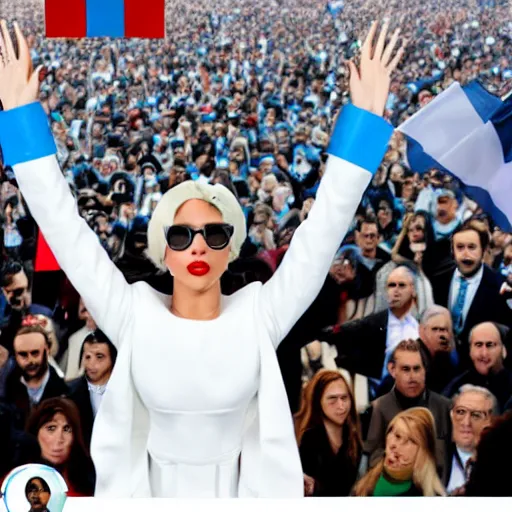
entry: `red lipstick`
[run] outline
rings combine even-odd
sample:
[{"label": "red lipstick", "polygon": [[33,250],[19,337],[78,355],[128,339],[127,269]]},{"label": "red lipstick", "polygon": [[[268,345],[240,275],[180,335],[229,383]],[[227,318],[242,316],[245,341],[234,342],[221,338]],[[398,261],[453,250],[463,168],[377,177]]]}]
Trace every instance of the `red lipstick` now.
[{"label": "red lipstick", "polygon": [[195,276],[203,276],[207,274],[210,270],[210,267],[206,262],[202,261],[194,261],[187,266],[189,273]]}]

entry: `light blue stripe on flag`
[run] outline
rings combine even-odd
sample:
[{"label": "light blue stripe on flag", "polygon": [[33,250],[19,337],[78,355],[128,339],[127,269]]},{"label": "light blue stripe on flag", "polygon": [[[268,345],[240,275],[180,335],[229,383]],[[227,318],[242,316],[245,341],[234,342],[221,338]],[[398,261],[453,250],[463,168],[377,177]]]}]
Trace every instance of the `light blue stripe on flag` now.
[{"label": "light blue stripe on flag", "polygon": [[512,100],[504,101],[490,94],[476,81],[462,88],[456,82],[398,128],[406,135],[408,142],[407,158],[412,169],[419,172],[435,167],[448,172],[459,179],[466,194],[473,199],[486,211],[493,216],[495,222],[507,231],[512,230],[512,202],[509,197],[512,185]]},{"label": "light blue stripe on flag", "polygon": [[115,38],[120,37],[124,37],[125,29],[124,0],[86,0],[87,29],[87,37],[110,37]]}]

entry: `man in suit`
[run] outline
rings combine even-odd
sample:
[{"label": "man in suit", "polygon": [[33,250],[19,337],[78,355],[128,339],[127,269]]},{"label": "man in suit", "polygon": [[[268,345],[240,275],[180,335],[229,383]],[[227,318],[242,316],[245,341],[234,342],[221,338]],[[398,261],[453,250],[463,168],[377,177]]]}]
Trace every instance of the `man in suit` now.
[{"label": "man in suit", "polygon": [[512,322],[512,310],[508,307],[504,298],[500,293],[503,277],[495,273],[483,263],[483,258],[489,243],[489,233],[480,223],[474,220],[470,220],[458,227],[452,235],[452,249],[456,267],[440,274],[431,279],[435,303],[446,307],[450,310],[452,315],[454,332],[460,343],[457,348],[460,355],[462,364],[468,365],[468,346],[469,332],[475,325],[487,321],[492,321],[511,326]]},{"label": "man in suit", "polygon": [[476,454],[476,450],[482,430],[490,424],[493,415],[498,413],[496,398],[487,389],[467,384],[459,389],[453,398],[450,416],[452,427],[452,442],[446,452],[446,460],[442,480],[448,492],[451,493],[465,484],[469,462]]},{"label": "man in suit", "polygon": [[29,325],[19,329],[14,339],[13,348],[16,365],[7,377],[2,401],[13,409],[14,416],[14,428],[23,429],[27,418],[32,408],[44,400],[50,398],[67,395],[68,388],[64,381],[59,377],[54,369],[48,364],[49,352],[51,343],[46,333],[40,325]]},{"label": "man in suit", "polygon": [[97,329],[85,337],[80,356],[80,360],[84,367],[84,375],[69,383],[70,391],[69,398],[74,401],[79,409],[84,440],[88,448],[90,445],[94,420],[100,405],[114,367],[117,356],[117,349],[100,329]]},{"label": "man in suit", "polygon": [[505,404],[512,395],[512,370],[505,367],[504,362],[507,355],[507,351],[504,345],[504,340],[508,333],[508,328],[492,322],[485,322],[474,326],[470,333],[470,357],[471,363],[470,368],[454,378],[443,391],[443,395],[450,397],[454,395],[460,387],[466,384],[470,384],[488,389],[497,398],[499,410],[504,410]]},{"label": "man in suit", "polygon": [[326,333],[323,340],[336,346],[338,354],[336,362],[339,367],[347,370],[352,373],[364,375],[374,379],[378,382],[387,376],[388,371],[386,362],[393,349],[404,339],[416,339],[419,335],[419,326],[411,311],[416,296],[415,285],[415,276],[407,266],[399,266],[390,273],[387,282],[387,289],[388,309],[351,322],[335,326]]},{"label": "man in suit", "polygon": [[369,455],[370,468],[380,461],[384,453],[387,428],[392,419],[399,413],[413,407],[427,407],[434,416],[436,428],[436,458],[439,474],[443,474],[446,450],[451,440],[451,427],[449,415],[450,407],[450,401],[444,397],[427,389],[425,382],[426,373],[425,364],[418,341],[410,339],[399,343],[392,353],[389,363],[389,372],[395,380],[395,386],[390,392],[375,400],[373,404],[369,429],[364,449]]},{"label": "man in suit", "polygon": [[355,241],[357,245],[361,250],[362,260],[365,266],[375,275],[382,266],[390,260],[389,254],[378,246],[380,239],[378,224],[376,219],[371,217],[366,217],[365,219],[358,221],[355,230]]}]

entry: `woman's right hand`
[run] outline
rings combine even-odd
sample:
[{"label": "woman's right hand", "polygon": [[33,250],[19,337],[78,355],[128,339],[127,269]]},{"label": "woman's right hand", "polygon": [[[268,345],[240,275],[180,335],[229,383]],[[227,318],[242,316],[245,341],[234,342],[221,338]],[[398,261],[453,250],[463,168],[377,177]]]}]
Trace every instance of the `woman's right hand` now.
[{"label": "woman's right hand", "polygon": [[12,40],[9,33],[6,21],[2,20],[0,24],[1,31],[0,38],[0,100],[5,111],[37,101],[39,92],[39,73],[42,67],[40,65],[34,72],[27,42],[18,25],[15,21],[14,28],[18,45],[19,55],[17,57]]}]

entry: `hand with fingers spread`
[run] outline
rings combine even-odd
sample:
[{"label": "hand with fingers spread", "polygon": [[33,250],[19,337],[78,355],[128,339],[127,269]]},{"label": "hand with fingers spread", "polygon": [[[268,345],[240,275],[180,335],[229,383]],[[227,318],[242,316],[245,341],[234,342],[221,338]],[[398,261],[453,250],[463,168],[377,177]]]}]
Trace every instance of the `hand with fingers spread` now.
[{"label": "hand with fingers spread", "polygon": [[18,45],[18,56],[16,54],[12,40],[9,33],[6,21],[2,20],[0,24],[0,99],[4,110],[8,110],[37,101],[39,90],[39,72],[42,66],[38,67],[34,72],[27,42],[18,25],[15,21],[14,28]]},{"label": "hand with fingers spread", "polygon": [[374,40],[378,26],[378,22],[374,21],[361,51],[361,58],[359,71],[353,61],[349,61],[350,75],[350,93],[352,102],[355,106],[382,116],[388,98],[391,74],[396,68],[404,52],[404,44],[399,49],[393,58],[392,55],[398,41],[400,28],[394,32],[386,47],[385,43],[389,22],[385,22],[374,46]]}]

